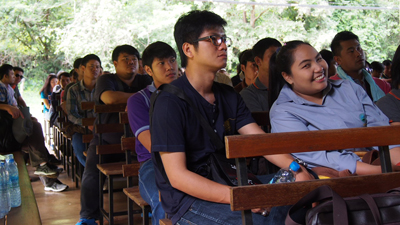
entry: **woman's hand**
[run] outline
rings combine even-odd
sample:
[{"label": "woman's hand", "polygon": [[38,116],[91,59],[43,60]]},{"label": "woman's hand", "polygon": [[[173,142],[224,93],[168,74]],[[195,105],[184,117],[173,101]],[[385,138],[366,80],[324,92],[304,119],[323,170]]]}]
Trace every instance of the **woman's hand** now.
[{"label": "woman's hand", "polygon": [[302,181],[313,180],[316,178],[311,174],[310,174],[304,166],[300,165],[301,169],[300,170],[296,175],[296,181]]}]

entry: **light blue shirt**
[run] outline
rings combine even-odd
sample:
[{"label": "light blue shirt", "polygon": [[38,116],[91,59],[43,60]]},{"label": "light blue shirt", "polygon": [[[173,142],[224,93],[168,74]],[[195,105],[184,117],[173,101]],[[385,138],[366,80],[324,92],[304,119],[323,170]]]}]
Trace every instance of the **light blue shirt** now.
[{"label": "light blue shirt", "polygon": [[[367,94],[359,84],[345,80],[339,80],[335,81],[329,81],[327,87],[323,92],[324,94],[322,106],[308,101],[294,93],[290,87],[286,84],[281,91],[280,95],[270,110],[271,128],[271,133],[300,131],[319,130],[354,128],[368,126],[368,127],[389,125],[389,120],[371,100]],[[325,166],[339,171],[348,169],[354,174],[356,170],[356,162],[361,160],[358,156],[351,151],[356,149],[348,149],[337,151],[320,151],[314,152],[294,153],[293,155],[303,160],[308,163],[310,168],[318,166]]]}]

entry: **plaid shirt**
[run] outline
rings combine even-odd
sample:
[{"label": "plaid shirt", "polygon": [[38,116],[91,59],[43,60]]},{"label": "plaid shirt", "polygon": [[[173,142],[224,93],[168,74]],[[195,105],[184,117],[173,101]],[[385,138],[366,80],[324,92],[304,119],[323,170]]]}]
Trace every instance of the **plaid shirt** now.
[{"label": "plaid shirt", "polygon": [[0,80],[0,102],[6,103],[9,105],[17,106],[17,102],[15,98],[14,97],[14,91],[10,85],[6,85],[2,82]]},{"label": "plaid shirt", "polygon": [[[81,106],[81,102],[89,102],[94,101],[93,95],[95,90],[95,88],[91,91],[86,88],[83,83],[83,79],[70,87],[68,90],[66,101],[66,107],[68,114],[68,119],[73,123],[78,125],[82,125],[82,118],[84,118],[84,110],[82,110]],[[88,118],[93,117],[95,117],[95,114],[93,110],[88,110],[87,114]]]}]

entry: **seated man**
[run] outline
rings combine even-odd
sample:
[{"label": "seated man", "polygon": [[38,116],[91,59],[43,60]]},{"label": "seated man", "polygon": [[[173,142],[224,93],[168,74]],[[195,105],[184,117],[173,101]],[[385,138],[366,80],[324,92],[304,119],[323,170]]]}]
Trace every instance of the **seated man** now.
[{"label": "seated man", "polygon": [[[242,220],[240,211],[230,211],[230,187],[216,182],[205,177],[201,170],[209,157],[216,149],[209,136],[198,120],[193,108],[185,101],[166,91],[161,91],[155,101],[150,130],[151,134],[151,149],[156,177],[156,184],[160,191],[162,205],[173,224],[240,224]],[[180,17],[175,25],[174,36],[181,57],[182,67],[186,67],[186,75],[170,83],[183,91],[197,108],[200,113],[214,130],[222,141],[224,136],[238,133],[243,134],[260,134],[264,133],[254,121],[240,96],[234,91],[232,87],[214,82],[215,73],[226,66],[227,58],[227,48],[230,44],[230,39],[226,37],[224,28],[226,21],[219,16],[209,11],[192,11]],[[254,224],[265,224],[270,223],[283,224],[288,207],[277,207],[272,209],[269,217],[263,217],[265,209],[254,210],[253,218]],[[268,160],[280,167],[287,167],[295,159],[287,154],[267,156]],[[302,171],[297,174],[297,180],[312,179],[303,167]],[[264,175],[262,182],[269,182]]]},{"label": "seated man", "polygon": [[[90,102],[94,101],[93,97],[97,78],[100,76],[100,70],[101,62],[99,57],[93,54],[89,54],[82,59],[83,75],[83,79],[70,87],[67,94],[67,100],[66,107],[68,118],[70,122],[77,126],[82,126],[82,118],[84,118],[84,112],[81,107],[81,102]],[[72,136],[72,143],[75,154],[81,164],[85,166],[86,157],[82,153],[86,151],[86,147],[82,140],[82,133],[76,132]],[[94,117],[95,115],[93,110],[89,110],[87,114],[88,117]]]},{"label": "seated man", "polygon": [[246,88],[241,91],[240,94],[249,110],[252,112],[265,111],[269,111],[270,107],[272,104],[269,100],[269,84],[270,80],[269,69],[269,65],[271,56],[275,53],[278,48],[282,46],[278,40],[271,38],[265,38],[260,40],[253,46],[252,51],[254,58],[254,60],[258,67],[258,75],[254,82]]},{"label": "seated man", "polygon": [[244,74],[244,78],[242,82],[241,82],[235,86],[234,85],[234,90],[239,93],[253,83],[256,78],[258,74],[258,69],[257,65],[254,60],[254,57],[251,49],[248,49],[239,54],[239,59],[240,65],[238,68],[239,71],[240,69],[240,73]]},{"label": "seated man", "polygon": [[[22,143],[22,148],[28,152],[30,156],[31,165],[36,168],[35,175],[44,176],[50,176],[54,178],[58,177],[59,170],[56,166],[51,164],[50,162],[58,163],[57,159],[52,155],[50,155],[45,145],[42,128],[40,124],[36,120],[32,120],[33,125],[32,130],[32,134],[24,139]],[[15,83],[15,77],[13,67],[8,64],[3,64],[0,68],[0,104],[0,110],[5,111],[12,116],[13,120],[24,116],[17,106],[17,102],[14,96],[14,92],[10,85]],[[62,191],[68,188],[68,186],[63,184],[56,179],[47,179],[44,183],[46,191]]]},{"label": "seated man", "polygon": [[132,131],[136,137],[135,150],[137,154],[138,160],[141,164],[139,172],[139,187],[142,198],[151,205],[152,213],[152,224],[154,225],[159,224],[159,219],[163,219],[165,217],[165,213],[159,201],[159,196],[157,187],[155,181],[154,166],[151,159],[151,139],[149,127],[150,125],[149,116],[150,96],[160,85],[171,82],[177,78],[178,71],[178,67],[176,59],[176,54],[172,47],[163,42],[156,42],[151,44],[144,50],[142,58],[145,71],[153,78],[153,83],[137,93],[128,99],[127,108],[130,126]]},{"label": "seated man", "polygon": [[60,84],[60,88],[53,91],[50,97],[51,102],[51,106],[50,110],[51,114],[50,119],[50,126],[57,125],[58,125],[57,119],[59,116],[56,110],[56,108],[60,105],[61,101],[60,102],[61,94],[62,92],[65,88],[71,81],[70,77],[71,77],[70,73],[66,72],[62,72],[58,74],[58,79]]},{"label": "seated man", "polygon": [[[106,74],[99,77],[96,83],[94,95],[94,100],[96,104],[111,104],[126,103],[129,97],[134,93],[144,88],[151,83],[151,76],[145,76],[137,75],[139,52],[133,47],[129,45],[122,45],[115,48],[112,54],[112,60],[117,74]],[[83,175],[81,187],[81,203],[80,220],[77,225],[83,224],[88,225],[98,225],[95,221],[101,217],[99,206],[99,172],[96,165],[100,162],[96,151],[96,147],[99,143],[99,137],[96,133],[88,148],[85,169]],[[102,136],[105,144],[115,144],[120,143],[123,133],[109,133]],[[103,113],[101,119],[103,123],[119,123],[119,113]],[[112,161],[123,160],[124,154],[115,156],[111,155],[107,157],[107,161]],[[98,120],[98,114],[96,119]]]},{"label": "seated man", "polygon": [[342,31],[335,35],[330,45],[334,58],[338,65],[337,70],[337,75],[330,77],[330,79],[335,80],[343,79],[352,81],[360,85],[367,93],[370,98],[375,102],[385,95],[383,89],[385,88],[379,86],[381,84],[374,81],[370,73],[369,73],[364,69],[365,65],[365,55],[363,50],[360,44],[358,36],[353,33],[349,31]]}]

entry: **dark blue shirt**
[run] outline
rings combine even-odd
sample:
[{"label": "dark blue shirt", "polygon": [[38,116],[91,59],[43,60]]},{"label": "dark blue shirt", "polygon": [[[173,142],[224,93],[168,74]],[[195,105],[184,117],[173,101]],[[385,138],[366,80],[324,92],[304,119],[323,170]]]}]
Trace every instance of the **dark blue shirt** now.
[{"label": "dark blue shirt", "polygon": [[[104,105],[100,98],[101,94],[106,91],[119,91],[129,93],[134,93],[144,88],[148,85],[152,83],[151,77],[147,75],[136,75],[130,87],[125,83],[120,80],[116,74],[106,74],[101,76],[100,76],[96,82],[95,90],[94,95],[94,100],[97,105]],[[102,124],[119,123],[119,113],[102,113],[101,120]],[[121,137],[124,133],[110,133],[103,135],[103,139],[109,144],[115,144],[120,143]],[[96,124],[98,119],[99,115],[96,115]]]},{"label": "dark blue shirt", "polygon": [[[164,170],[163,166],[158,164],[156,158],[158,156],[157,152],[185,152],[186,156],[187,168],[191,171],[198,173],[197,169],[207,161],[209,154],[216,150],[211,141],[209,136],[201,126],[192,109],[188,104],[176,96],[164,91],[162,91],[156,100],[153,113],[151,126],[152,158],[155,165],[156,182],[161,194],[161,198],[163,209],[167,212],[173,223],[176,223],[179,219],[188,209],[195,199],[195,198],[175,189],[166,182],[162,174]],[[215,104],[211,104],[202,97],[191,85],[185,76],[184,76],[170,83],[181,88],[192,101],[202,115],[209,123],[217,133],[223,142],[224,135],[237,134],[237,130],[246,125],[254,122],[250,112],[244,103],[240,95],[236,93],[232,87],[222,84],[214,82],[212,89],[215,96]]]}]

